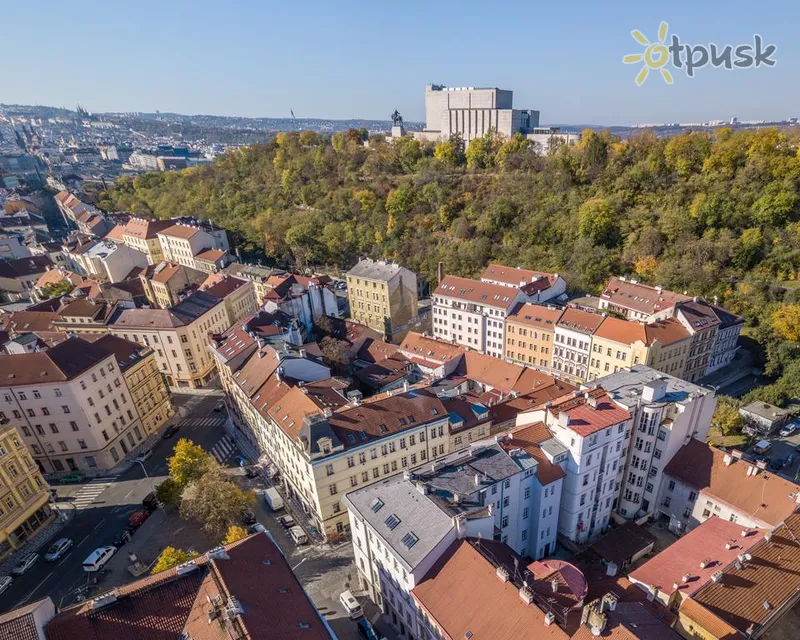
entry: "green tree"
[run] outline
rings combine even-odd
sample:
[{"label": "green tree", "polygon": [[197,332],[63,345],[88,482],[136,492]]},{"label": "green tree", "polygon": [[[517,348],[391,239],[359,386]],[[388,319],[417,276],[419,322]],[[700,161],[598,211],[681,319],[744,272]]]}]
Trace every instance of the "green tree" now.
[{"label": "green tree", "polygon": [[204,530],[215,538],[222,539],[229,527],[235,524],[239,521],[242,511],[251,506],[255,500],[254,494],[250,491],[244,491],[237,486],[221,471],[217,470],[208,472],[199,479],[195,481],[184,491],[180,509],[181,516],[196,521],[201,524]]},{"label": "green tree", "polygon": [[71,292],[74,288],[73,284],[66,278],[56,283],[45,286],[42,291],[45,297],[49,299],[65,295]]},{"label": "green tree", "polygon": [[470,169],[486,169],[496,166],[497,154],[502,143],[501,140],[494,130],[490,129],[484,136],[473,138],[466,150],[466,155],[467,167]]},{"label": "green tree", "polygon": [[156,574],[189,561],[199,556],[199,554],[193,551],[187,551],[167,545],[161,553],[151,571],[152,574]]},{"label": "green tree", "polygon": [[215,470],[218,466],[214,458],[201,447],[190,440],[185,438],[180,438],[175,446],[173,455],[167,460],[170,477],[178,489],[183,489],[189,484],[198,480],[209,472]]},{"label": "green tree", "polygon": [[616,227],[616,220],[613,211],[605,198],[593,198],[583,203],[579,210],[579,235],[589,238],[596,244],[610,244],[614,238]]},{"label": "green tree", "polygon": [[726,396],[719,396],[714,414],[712,418],[712,424],[716,426],[724,436],[740,434],[745,422],[739,412],[740,403],[734,399]]},{"label": "green tree", "polygon": [[156,497],[160,503],[171,506],[177,506],[180,502],[182,489],[172,478],[168,477],[161,482],[156,488]]}]

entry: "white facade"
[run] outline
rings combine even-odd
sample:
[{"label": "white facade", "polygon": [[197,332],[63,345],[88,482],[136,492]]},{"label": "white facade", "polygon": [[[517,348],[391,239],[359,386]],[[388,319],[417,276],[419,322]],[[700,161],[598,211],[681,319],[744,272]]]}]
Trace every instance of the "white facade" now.
[{"label": "white facade", "polygon": [[554,341],[552,357],[552,366],[555,374],[570,380],[582,382],[587,379],[591,346],[591,335],[556,324],[554,332]]},{"label": "white facade", "polygon": [[74,262],[80,266],[80,273],[107,282],[119,282],[129,275],[134,268],[147,268],[147,256],[142,253],[123,244],[118,245],[107,241],[100,241],[82,253],[71,254]]}]

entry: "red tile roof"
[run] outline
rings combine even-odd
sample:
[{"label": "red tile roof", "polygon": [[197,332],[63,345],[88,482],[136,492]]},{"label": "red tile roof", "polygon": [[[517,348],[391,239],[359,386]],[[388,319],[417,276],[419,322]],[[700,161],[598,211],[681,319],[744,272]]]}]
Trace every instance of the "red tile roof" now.
[{"label": "red tile roof", "polygon": [[562,328],[575,331],[586,334],[591,335],[597,330],[605,318],[602,314],[593,313],[572,307],[565,309],[555,326]]},{"label": "red tile roof", "polygon": [[196,260],[197,259],[216,263],[219,260],[224,257],[226,252],[219,249],[208,249],[198,253],[194,256]]},{"label": "red tile roof", "polygon": [[647,340],[645,325],[641,323],[611,317],[607,317],[597,329],[593,335],[596,337],[605,339],[622,344],[629,345],[633,344],[638,341],[644,344]]},{"label": "red tile roof", "polygon": [[615,277],[611,277],[600,296],[611,304],[618,307],[652,315],[661,311],[674,307],[675,303],[682,300],[690,300],[688,296],[675,293],[659,287],[654,287]]},{"label": "red tile roof", "polygon": [[555,624],[545,625],[545,613],[534,604],[527,604],[521,600],[518,587],[510,582],[502,582],[498,577],[496,567],[490,562],[466,540],[457,540],[440,558],[412,592],[413,597],[429,615],[433,622],[451,638],[459,640],[466,638],[473,640],[517,640],[521,638],[553,639],[566,640],[568,635]]},{"label": "red tile roof", "polygon": [[507,285],[522,289],[526,294],[531,295],[547,289],[554,285],[558,280],[558,274],[542,272],[519,268],[508,267],[501,265],[492,263],[487,266],[480,278],[482,280],[488,280],[505,283]]},{"label": "red tile roof", "polygon": [[548,307],[536,304],[528,303],[523,304],[519,304],[507,319],[507,322],[529,326],[552,332],[555,328],[557,322],[563,313],[563,309],[552,307]]},{"label": "red tile roof", "polygon": [[438,364],[442,364],[460,356],[467,351],[466,347],[445,342],[414,332],[409,332],[403,341],[400,345],[399,350],[407,357],[420,357]]},{"label": "red tile roof", "polygon": [[662,345],[669,345],[691,337],[683,325],[675,318],[668,319],[646,324],[645,331],[647,339],[647,345],[651,346],[657,341]]},{"label": "red tile roof", "polygon": [[800,492],[800,486],[775,474],[764,471],[748,476],[748,468],[754,466],[747,461],[734,458],[729,466],[725,464],[726,453],[692,438],[688,443],[679,449],[664,469],[666,474],[742,512],[755,521],[760,521],[764,527],[775,526],[795,510],[797,503],[793,496]]},{"label": "red tile roof", "polygon": [[435,291],[435,295],[439,295],[464,301],[505,309],[509,308],[515,301],[518,292],[513,289],[505,286],[486,283],[480,281],[446,275]]},{"label": "red tile roof", "polygon": [[189,239],[201,231],[199,228],[182,224],[174,224],[158,232],[159,235],[166,235],[166,236],[184,239]]},{"label": "red tile roof", "polygon": [[591,391],[585,392],[576,397],[568,396],[559,401],[554,401],[548,410],[557,420],[562,413],[566,413],[569,419],[567,427],[579,435],[585,437],[602,430],[630,419],[630,413],[613,402],[603,388],[598,388]]},{"label": "red tile roof", "polygon": [[[640,583],[651,588],[658,587],[660,592],[671,595],[677,590],[684,596],[690,596],[707,583],[715,572],[727,566],[736,559],[737,555],[747,552],[753,545],[763,539],[763,530],[750,530],[747,536],[742,536],[742,526],[713,516],[686,534],[677,541],[634,571],[629,576],[631,581]],[[688,576],[688,580],[682,579]]]}]

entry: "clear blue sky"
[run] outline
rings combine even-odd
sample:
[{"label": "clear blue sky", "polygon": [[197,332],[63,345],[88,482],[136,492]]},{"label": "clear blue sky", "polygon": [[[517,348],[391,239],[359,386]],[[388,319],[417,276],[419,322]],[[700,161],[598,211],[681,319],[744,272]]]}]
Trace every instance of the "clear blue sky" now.
[{"label": "clear blue sky", "polygon": [[[768,2],[712,1],[672,2],[659,9],[656,2],[566,2],[435,0],[390,3],[343,0],[284,1],[138,0],[131,2],[42,0],[6,3],[1,12],[3,62],[0,102],[74,107],[79,102],[94,111],[167,111],[229,115],[288,117],[291,108],[298,117],[386,119],[396,107],[409,120],[424,120],[423,86],[431,81],[452,86],[497,86],[514,90],[515,107],[540,109],[542,122],[615,124],[702,120],[715,118],[776,119],[800,115],[800,40],[796,32],[800,17],[800,3],[783,0]],[[731,71],[701,68],[693,80],[676,71],[672,87],[654,74],[639,88],[633,81],[639,66],[621,64],[623,55],[642,51],[629,34],[635,27],[654,41],[660,20],[669,22],[669,31],[689,43],[741,44],[751,42],[754,32],[778,46],[776,67]]]}]

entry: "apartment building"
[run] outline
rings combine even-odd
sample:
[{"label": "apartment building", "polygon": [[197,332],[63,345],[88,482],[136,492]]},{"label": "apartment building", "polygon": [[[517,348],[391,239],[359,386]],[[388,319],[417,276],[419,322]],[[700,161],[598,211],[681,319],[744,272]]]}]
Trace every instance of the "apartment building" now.
[{"label": "apartment building", "polygon": [[593,380],[629,367],[646,363],[648,359],[648,350],[647,337],[644,324],[610,317],[606,317],[592,335],[591,350],[587,380]]},{"label": "apartment building", "polygon": [[144,433],[148,436],[157,432],[174,413],[170,393],[159,370],[153,348],[146,347],[110,334],[105,334],[95,340],[95,345],[113,353],[121,371]]},{"label": "apartment building", "polygon": [[555,325],[552,365],[554,373],[570,381],[580,383],[587,380],[590,364],[592,337],[595,332],[601,325],[605,319],[604,315],[592,313],[576,308],[566,308]]},{"label": "apartment building", "polygon": [[433,334],[435,338],[465,346],[498,358],[503,358],[505,338],[505,320],[524,297],[523,291],[511,287],[451,276],[445,276],[440,282],[433,296]]},{"label": "apartment building", "polygon": [[114,353],[83,339],[72,337],[46,351],[16,355],[0,355],[0,370],[11,372],[0,384],[0,411],[21,434],[39,469],[44,473],[72,471],[96,472],[112,468],[141,443],[146,436],[141,427],[133,400],[125,383]]},{"label": "apartment building", "polygon": [[148,263],[152,265],[158,264],[164,260],[161,243],[157,234],[175,224],[170,220],[159,220],[137,217],[131,217],[119,232],[122,242],[126,245],[143,253],[147,258]]},{"label": "apartment building", "polygon": [[151,264],[138,276],[146,296],[151,305],[163,309],[168,309],[176,304],[184,297],[200,287],[206,279],[206,274],[201,271],[179,264],[162,261],[155,265]]},{"label": "apartment building", "polygon": [[195,269],[208,274],[212,273],[216,273],[222,270],[230,261],[230,257],[226,251],[216,248],[204,250],[194,256]]},{"label": "apartment building", "polygon": [[280,311],[296,318],[302,325],[307,335],[311,337],[314,324],[323,316],[338,318],[340,316],[332,279],[328,276],[323,274],[310,277],[287,273],[270,276],[263,287],[264,295],[259,299],[263,309],[269,312]]},{"label": "apartment building", "polygon": [[661,515],[669,518],[671,530],[680,534],[692,529],[709,518],[716,517],[736,523],[745,528],[771,529],[782,522],[800,506],[800,486],[766,470],[766,463],[746,460],[738,450],[725,452],[693,438],[677,452],[666,466],[656,508]]},{"label": "apartment building", "polygon": [[30,300],[34,293],[35,284],[41,276],[54,266],[52,262],[47,255],[40,255],[0,261],[0,299],[9,302],[24,300]]},{"label": "apartment building", "polygon": [[593,540],[608,528],[627,456],[632,419],[630,413],[616,404],[601,387],[590,391],[578,392],[547,403],[542,407],[520,413],[517,417],[517,426],[542,422],[552,433],[555,439],[568,450],[562,468],[566,473],[562,493],[559,532],[565,538],[580,544]]},{"label": "apartment building", "polygon": [[600,296],[598,308],[621,314],[630,320],[648,322],[664,319],[672,316],[676,303],[691,300],[689,296],[669,291],[660,286],[651,286],[621,276],[610,278]]},{"label": "apartment building", "polygon": [[349,305],[352,320],[365,325],[387,336],[391,336],[403,330],[417,315],[417,275],[398,264],[379,260],[361,259],[346,275]]},{"label": "apartment building", "polygon": [[70,260],[78,265],[80,273],[103,282],[119,282],[128,278],[135,269],[142,269],[148,266],[147,255],[125,245],[102,240],[98,240],[89,245],[82,245],[81,250],[70,253]]},{"label": "apartment building", "polygon": [[638,518],[656,513],[658,508],[657,502],[665,468],[684,444],[692,438],[705,442],[716,405],[716,399],[712,391],[676,377],[666,375],[642,364],[598,379],[595,383],[605,390],[614,402],[631,414],[633,428],[628,458],[625,462],[619,497],[614,511],[624,519]]},{"label": "apartment building", "polygon": [[730,363],[735,355],[739,334],[744,323],[743,318],[736,316],[717,306],[710,304],[699,298],[695,298],[676,304],[674,314],[691,336],[691,340],[686,358],[684,377],[690,381],[694,381]]},{"label": "apartment building", "polygon": [[501,446],[493,441],[485,441],[439,459],[430,469],[427,465],[348,493],[342,501],[347,505],[360,583],[391,620],[396,629],[409,637],[426,637],[409,594],[456,539],[467,537],[501,542],[509,552],[525,556],[537,529],[538,511],[535,504],[541,491],[536,474],[537,462],[523,448]]},{"label": "apartment building", "polygon": [[565,293],[567,288],[566,282],[559,274],[534,271],[519,267],[514,268],[492,263],[487,266],[480,278],[482,282],[504,286],[521,290],[525,296],[526,301],[532,303],[543,303]]},{"label": "apartment building", "polygon": [[0,414],[0,561],[18,549],[28,540],[36,536],[42,528],[53,520],[55,516],[49,505],[50,497],[49,490],[40,472],[22,441],[21,435],[13,425],[10,418],[11,412],[4,407]]},{"label": "apartment building", "polygon": [[221,274],[215,274],[207,278],[201,286],[201,290],[212,296],[222,299],[228,316],[229,322],[233,324],[253,316],[258,310],[254,287],[251,282],[240,278]]},{"label": "apartment building", "polygon": [[647,365],[664,373],[681,378],[685,378],[686,359],[691,342],[691,335],[677,319],[669,318],[646,324],[645,329],[649,351]]},{"label": "apartment building", "polygon": [[104,330],[114,335],[154,349],[157,363],[169,386],[180,388],[200,388],[209,382],[215,373],[214,358],[206,347],[209,334],[222,334],[231,324],[223,300],[202,291],[197,291],[169,309],[136,309],[117,307],[107,321]]},{"label": "apartment building", "polygon": [[556,324],[564,311],[559,308],[527,303],[516,307],[506,319],[505,332],[505,345],[504,352],[507,359],[545,371],[551,371],[555,331]]},{"label": "apartment building", "polygon": [[228,250],[227,238],[200,228],[194,225],[179,223],[164,229],[157,234],[163,253],[163,259],[170,262],[174,262],[194,269],[198,268],[195,258],[198,254],[202,254],[209,249],[215,249]]}]

